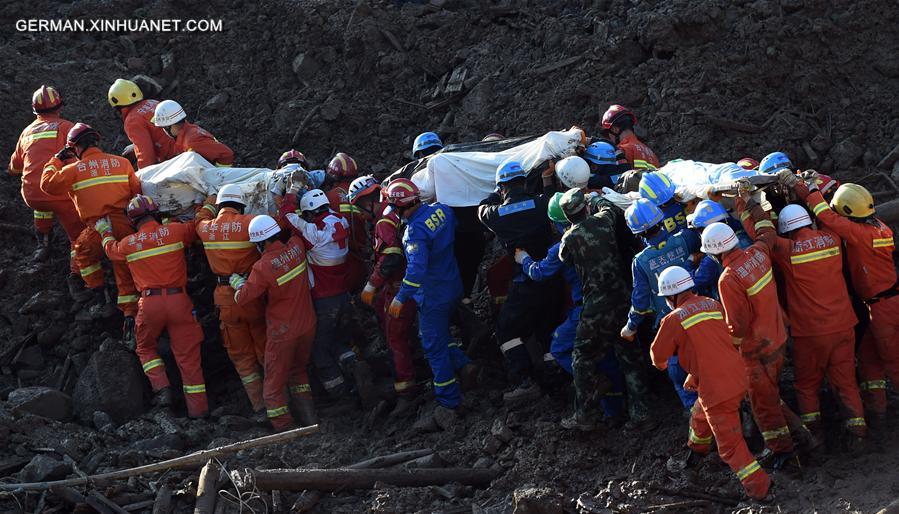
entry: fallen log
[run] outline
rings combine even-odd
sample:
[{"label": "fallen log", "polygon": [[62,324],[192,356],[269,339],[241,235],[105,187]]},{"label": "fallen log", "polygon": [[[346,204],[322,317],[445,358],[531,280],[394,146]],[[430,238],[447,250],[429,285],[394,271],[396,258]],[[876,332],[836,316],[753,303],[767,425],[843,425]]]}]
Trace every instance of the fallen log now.
[{"label": "fallen log", "polygon": [[369,459],[347,466],[347,469],[360,469],[383,468],[406,462],[433,454],[433,450],[429,449],[422,449],[418,450],[413,450],[403,451],[387,455],[380,456]]},{"label": "fallen log", "polygon": [[70,487],[62,486],[55,486],[50,489],[50,493],[66,501],[75,505],[80,504],[87,504],[100,514],[117,514],[113,510],[93,497],[86,497]]},{"label": "fallen log", "polygon": [[311,490],[332,491],[348,489],[370,489],[378,482],[399,486],[416,487],[454,483],[478,487],[486,487],[499,475],[497,471],[486,469],[475,469],[459,468],[402,470],[386,469],[345,469],[291,470],[248,470],[254,480],[256,487],[262,490],[271,490],[294,491]]},{"label": "fallen log", "polygon": [[184,456],[156,463],[87,477],[46,482],[41,482],[14,484],[0,484],[0,492],[10,492],[32,490],[44,490],[53,487],[69,487],[85,485],[89,483],[96,484],[127,478],[133,476],[175,469],[195,469],[203,465],[209,460],[230,455],[242,450],[286,442],[300,437],[315,434],[319,429],[318,424],[307,427],[299,428],[281,433],[265,436],[220,447],[197,452]]}]

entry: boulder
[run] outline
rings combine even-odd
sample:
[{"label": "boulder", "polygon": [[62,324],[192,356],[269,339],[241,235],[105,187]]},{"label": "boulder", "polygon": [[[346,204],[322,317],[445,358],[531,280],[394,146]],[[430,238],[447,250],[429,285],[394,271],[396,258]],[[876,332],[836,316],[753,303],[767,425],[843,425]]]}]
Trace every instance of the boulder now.
[{"label": "boulder", "polygon": [[8,399],[9,405],[14,412],[21,413],[25,412],[55,420],[62,421],[70,419],[73,412],[72,399],[66,394],[51,388],[37,386],[17,389],[11,392]]},{"label": "boulder", "polygon": [[564,512],[562,495],[548,488],[527,487],[523,487],[513,491],[513,514],[561,514]]},{"label": "boulder", "polygon": [[65,295],[58,291],[48,290],[46,291],[40,291],[34,294],[18,311],[19,314],[31,314],[52,311],[58,308],[61,304]]},{"label": "boulder", "polygon": [[209,111],[219,111],[227,104],[229,97],[228,93],[223,92],[215,95],[208,100],[205,105],[205,109]]},{"label": "boulder", "polygon": [[144,409],[144,395],[146,381],[136,355],[118,348],[105,351],[98,351],[92,355],[80,375],[73,394],[74,405],[77,416],[87,421],[92,421],[94,411],[103,411],[118,423],[123,423],[140,415]]},{"label": "boulder", "polygon": [[71,472],[71,467],[64,462],[43,454],[38,454],[20,471],[20,479],[24,482],[38,482],[50,480],[62,479]]},{"label": "boulder", "polygon": [[864,149],[848,137],[847,139],[841,141],[831,148],[830,152],[830,156],[833,160],[836,167],[840,171],[854,164],[864,154]]}]

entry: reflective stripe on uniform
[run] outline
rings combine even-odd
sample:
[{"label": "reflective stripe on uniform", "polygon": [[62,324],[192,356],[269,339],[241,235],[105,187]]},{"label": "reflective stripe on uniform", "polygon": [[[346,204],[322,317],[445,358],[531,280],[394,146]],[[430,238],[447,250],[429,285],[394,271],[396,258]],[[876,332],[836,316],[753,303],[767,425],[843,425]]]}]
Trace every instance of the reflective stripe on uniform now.
[{"label": "reflective stripe on uniform", "polygon": [[76,191],[100,185],[119,183],[128,183],[130,178],[126,175],[115,175],[111,176],[102,176],[83,180],[76,182],[72,185],[72,190]]},{"label": "reflective stripe on uniform", "polygon": [[218,214],[217,213],[217,209],[214,205],[206,204],[201,208],[206,209],[214,215]]},{"label": "reflective stripe on uniform", "polygon": [[360,214],[363,212],[359,208],[353,205],[349,204],[339,204],[339,211],[342,213],[353,213]]},{"label": "reflective stripe on uniform", "polygon": [[846,425],[850,427],[865,427],[866,425],[865,419],[862,417],[853,417],[855,418],[850,418],[846,420]]},{"label": "reflective stripe on uniform", "polygon": [[417,287],[415,288],[421,287],[421,284],[412,282],[404,278],[403,281],[403,283],[412,287]]},{"label": "reflective stripe on uniform", "polygon": [[382,254],[398,254],[402,256],[403,252],[402,248],[398,247],[388,247],[381,251]]},{"label": "reflective stripe on uniform", "polygon": [[146,373],[153,369],[164,365],[162,359],[158,358],[150,360],[142,365],[143,371]]},{"label": "reflective stripe on uniform", "polygon": [[886,389],[886,380],[872,380],[870,381],[865,381],[860,383],[859,386],[862,391],[867,391],[881,389]]},{"label": "reflective stripe on uniform", "polygon": [[757,294],[766,286],[772,281],[773,275],[772,271],[770,268],[759,280],[747,289],[748,295],[753,296]]},{"label": "reflective stripe on uniform", "polygon": [[337,376],[336,378],[327,381],[323,381],[322,385],[328,390],[333,389],[339,386],[345,382],[342,376]]},{"label": "reflective stripe on uniform", "polygon": [[699,437],[695,432],[691,426],[689,433],[689,442],[699,445],[706,445],[711,444],[712,440],[713,440],[713,436],[703,437]]},{"label": "reflective stripe on uniform", "polygon": [[873,248],[889,247],[894,246],[894,242],[893,238],[879,238],[873,240]]},{"label": "reflective stripe on uniform", "polygon": [[48,130],[50,131],[36,132],[28,135],[26,139],[29,141],[40,139],[45,139],[56,138],[58,134],[58,130]]},{"label": "reflective stripe on uniform", "polygon": [[79,272],[82,277],[86,277],[100,270],[101,270],[101,263],[96,263],[98,264],[93,265],[83,268],[81,268]]},{"label": "reflective stripe on uniform", "polygon": [[309,384],[302,384],[298,385],[290,386],[289,391],[291,393],[298,393],[296,394],[302,393],[311,392],[311,388]]},{"label": "reflective stripe on uniform", "polygon": [[550,353],[544,353],[543,357],[543,361],[546,362],[550,362],[555,361],[555,357]]},{"label": "reflective stripe on uniform", "polygon": [[248,384],[261,379],[261,375],[257,372],[255,372],[248,375],[241,377],[241,380],[243,384]]},{"label": "reflective stripe on uniform", "polygon": [[266,413],[268,418],[275,418],[284,415],[288,413],[288,408],[285,404],[285,406],[278,407],[273,409],[266,409]]},{"label": "reflective stripe on uniform", "polygon": [[188,385],[184,384],[183,389],[184,393],[189,394],[193,394],[204,393],[206,392],[206,388],[205,384],[192,385]]},{"label": "reflective stripe on uniform", "polygon": [[222,250],[243,249],[255,247],[255,243],[247,241],[208,241],[203,243],[203,248],[211,250]]},{"label": "reflective stripe on uniform", "polygon": [[435,387],[446,387],[455,383],[456,383],[456,378],[454,377],[447,381],[443,382],[439,382],[435,381],[433,382]]},{"label": "reflective stripe on uniform", "polygon": [[516,347],[524,344],[521,338],[515,338],[504,343],[500,345],[500,349],[503,354],[510,350]]},{"label": "reflective stripe on uniform", "polygon": [[810,422],[818,420],[821,416],[821,412],[820,411],[816,411],[816,412],[807,413],[800,416],[802,422]]},{"label": "reflective stripe on uniform", "polygon": [[826,210],[830,207],[824,202],[821,202],[812,207],[812,210],[815,215],[818,215],[825,210]]},{"label": "reflective stripe on uniform", "polygon": [[456,347],[461,348],[461,343],[456,341],[453,341],[447,344],[448,348]]},{"label": "reflective stripe on uniform", "polygon": [[773,223],[769,220],[762,220],[757,222],[756,222],[754,226],[755,230],[759,230],[763,228],[769,228],[773,230],[775,228]]},{"label": "reflective stripe on uniform", "polygon": [[147,258],[178,251],[184,248],[183,243],[179,241],[179,242],[161,246],[160,247],[143,250],[127,255],[126,258],[127,262],[133,262]]},{"label": "reflective stripe on uniform", "polygon": [[632,311],[637,314],[640,315],[646,315],[650,314],[654,312],[654,309],[651,308],[647,310],[639,310],[635,308],[632,307]]},{"label": "reflective stripe on uniform", "polygon": [[101,246],[105,247],[108,242],[116,242],[116,241],[115,237],[111,236],[107,236],[102,239]]},{"label": "reflective stripe on uniform", "polygon": [[413,386],[413,382],[411,381],[404,381],[400,382],[395,382],[394,384],[394,388],[396,392],[401,392],[406,390]]},{"label": "reflective stripe on uniform", "polygon": [[[639,169],[656,170],[657,168],[653,165],[647,161],[639,159],[634,159],[634,168]],[[655,196],[652,197],[655,198]]]},{"label": "reflective stripe on uniform", "polygon": [[306,270],[307,264],[305,260],[304,260],[290,271],[280,277],[278,277],[276,281],[279,286],[283,285],[288,282],[302,273]]},{"label": "reflective stripe on uniform", "polygon": [[741,469],[736,473],[739,480],[742,481],[746,479],[751,475],[761,469],[759,464],[755,459],[751,463]]},{"label": "reflective stripe on uniform", "polygon": [[791,255],[791,264],[801,264],[838,256],[840,255],[840,251],[839,247],[834,247],[807,253],[796,255]]},{"label": "reflective stripe on uniform", "polygon": [[137,302],[139,299],[139,295],[133,294],[135,295],[119,295],[117,298],[117,304],[124,304]]},{"label": "reflective stripe on uniform", "polygon": [[788,426],[784,426],[779,428],[772,430],[762,432],[763,439],[766,441],[777,439],[781,437],[786,437],[790,436],[790,432]]},{"label": "reflective stripe on uniform", "polygon": [[380,218],[376,223],[376,225],[383,222],[388,223],[393,226],[396,227],[397,225],[398,224],[391,219],[389,218]]},{"label": "reflective stripe on uniform", "polygon": [[54,217],[54,213],[50,211],[41,211],[35,210],[34,209],[33,214],[34,219],[53,219]]},{"label": "reflective stripe on uniform", "polygon": [[681,321],[681,324],[684,329],[687,329],[701,322],[709,320],[723,320],[723,314],[719,312],[700,312],[689,317]]},{"label": "reflective stripe on uniform", "polygon": [[751,215],[749,211],[743,211],[740,215],[740,221],[744,221],[750,217]]}]

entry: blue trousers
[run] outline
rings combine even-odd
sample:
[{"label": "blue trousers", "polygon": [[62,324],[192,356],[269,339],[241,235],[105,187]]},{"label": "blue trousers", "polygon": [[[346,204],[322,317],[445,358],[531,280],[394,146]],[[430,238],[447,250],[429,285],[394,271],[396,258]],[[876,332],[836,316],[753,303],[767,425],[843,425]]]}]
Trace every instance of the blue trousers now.
[{"label": "blue trousers", "polygon": [[461,390],[454,373],[463,367],[470,361],[458,345],[453,344],[449,329],[451,315],[457,301],[450,301],[426,298],[419,307],[419,315],[420,335],[423,349],[434,376],[434,389],[436,400],[442,405],[448,408],[457,408],[461,402]]},{"label": "blue trousers", "polygon": [[687,377],[687,373],[679,365],[678,356],[672,356],[668,362],[668,374],[681,401],[685,409],[690,410],[698,397],[698,393],[687,391],[683,388],[683,384]]}]

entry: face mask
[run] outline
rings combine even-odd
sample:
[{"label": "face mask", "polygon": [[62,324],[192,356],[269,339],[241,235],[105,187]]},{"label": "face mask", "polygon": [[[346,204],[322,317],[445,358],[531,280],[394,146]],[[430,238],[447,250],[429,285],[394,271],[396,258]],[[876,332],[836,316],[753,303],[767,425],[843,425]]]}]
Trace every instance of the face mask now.
[{"label": "face mask", "polygon": [[675,305],[673,301],[669,298],[671,297],[666,297],[665,301],[669,309],[673,310],[675,309]]},{"label": "face mask", "polygon": [[166,127],[163,127],[163,129],[168,136],[174,139],[177,137],[172,133],[170,125]]}]

